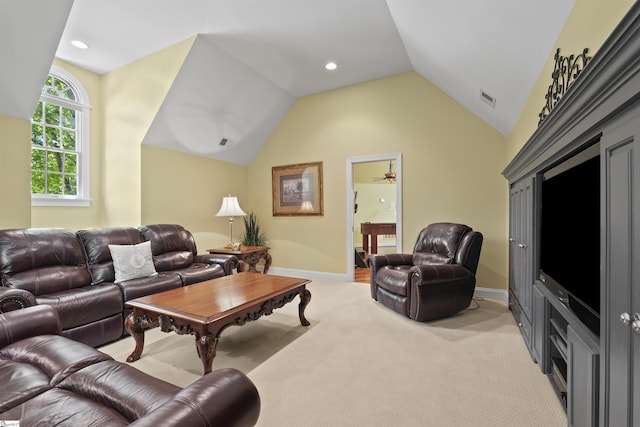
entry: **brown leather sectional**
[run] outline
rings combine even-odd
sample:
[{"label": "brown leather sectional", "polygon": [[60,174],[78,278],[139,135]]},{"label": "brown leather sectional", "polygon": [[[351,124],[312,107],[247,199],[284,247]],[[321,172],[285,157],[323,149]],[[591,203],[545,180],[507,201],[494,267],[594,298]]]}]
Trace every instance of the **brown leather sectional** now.
[{"label": "brown leather sectional", "polygon": [[[198,255],[193,235],[182,226],[174,224],[156,224],[139,227],[119,227],[76,230],[33,228],[0,230],[0,314],[22,306],[21,300],[12,297],[8,291],[13,289],[24,290],[38,305],[48,305],[57,310],[63,335],[94,347],[116,340],[125,334],[124,319],[128,313],[124,302],[135,298],[231,274],[232,270],[237,267],[238,259],[231,255]],[[158,275],[115,283],[115,274],[108,244],[133,245],[150,240],[153,262]]]},{"label": "brown leather sectional", "polygon": [[[87,345],[62,336],[58,314],[51,306],[41,304],[0,314],[0,383],[2,387],[0,394],[0,420],[18,421],[23,426],[150,426],[214,426],[237,427],[256,425],[260,410],[260,398],[254,384],[242,373],[234,369],[220,369],[205,375],[183,389],[150,376]],[[19,289],[8,289],[13,296],[12,304],[29,305],[32,301],[21,299],[29,292]],[[57,250],[65,247],[56,243]]]}]

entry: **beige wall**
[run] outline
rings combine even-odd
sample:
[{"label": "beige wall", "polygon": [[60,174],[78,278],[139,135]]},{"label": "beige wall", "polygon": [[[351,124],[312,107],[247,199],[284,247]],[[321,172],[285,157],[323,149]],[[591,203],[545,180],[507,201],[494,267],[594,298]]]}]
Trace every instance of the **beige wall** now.
[{"label": "beige wall", "polygon": [[[505,227],[507,186],[500,174],[505,161],[505,138],[416,73],[412,72],[298,99],[249,168],[249,198],[269,237],[274,266],[313,271],[346,274],[346,158],[351,157],[399,152],[403,153],[403,199],[404,251],[411,251],[416,234],[429,223],[439,221],[463,222],[484,233],[485,239],[478,276],[478,286],[506,289],[507,260]],[[324,186],[324,217],[272,217],[271,166],[323,160]]]},{"label": "beige wall", "polygon": [[549,54],[549,58],[514,128],[508,137],[507,146],[507,163],[511,160],[528,140],[536,129],[538,122],[538,115],[544,106],[547,90],[552,81],[551,76],[555,65],[554,56],[557,48],[560,48],[561,55],[580,54],[584,48],[589,48],[590,55],[594,55],[632,5],[634,0],[577,0],[552,50]]},{"label": "beige wall", "polygon": [[31,153],[30,149],[31,127],[30,120],[20,119],[3,115],[0,115],[0,199],[2,203],[0,210],[0,229],[29,227],[31,222],[30,173],[30,165]]},{"label": "beige wall", "polygon": [[[200,253],[205,253],[206,249],[226,246],[229,239],[228,217],[215,217],[220,208],[223,197],[229,195],[237,196],[241,208],[248,214],[252,208],[247,197],[247,167],[179,152],[143,145],[142,150],[142,224],[165,223],[179,223],[192,232]],[[242,218],[236,218],[233,226],[234,240],[240,240],[244,234],[244,223]]]},{"label": "beige wall", "polygon": [[175,78],[195,38],[191,38],[102,76],[102,91],[104,98],[104,146],[101,153],[103,165],[102,187],[103,193],[103,225],[109,226],[128,225],[140,225],[142,213],[141,200],[141,143]]}]

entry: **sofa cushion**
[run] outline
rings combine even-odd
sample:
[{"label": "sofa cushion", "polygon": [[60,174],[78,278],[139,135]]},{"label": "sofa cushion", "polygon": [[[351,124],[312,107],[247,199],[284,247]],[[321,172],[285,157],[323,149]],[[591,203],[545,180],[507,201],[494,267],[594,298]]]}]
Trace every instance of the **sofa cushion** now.
[{"label": "sofa cushion", "polygon": [[114,361],[105,361],[85,368],[74,373],[58,384],[58,388],[70,391],[74,394],[108,407],[114,408],[128,420],[133,421],[161,406],[180,391],[179,387],[148,375],[131,366]]},{"label": "sofa cushion", "polygon": [[54,386],[69,375],[87,366],[108,360],[113,360],[111,357],[89,346],[58,335],[40,335],[21,340],[0,349],[0,358],[10,360],[17,363],[29,364],[39,369],[49,378],[49,386]]},{"label": "sofa cushion", "polygon": [[139,278],[153,276],[157,274],[152,258],[150,242],[144,242],[134,245],[119,245],[109,244],[108,247],[110,251],[113,262],[116,283]]},{"label": "sofa cushion", "polygon": [[172,289],[178,288],[182,286],[182,282],[181,278],[178,274],[170,272],[161,272],[154,276],[134,279],[116,283],[116,284],[121,290],[125,302],[137,298],[153,294]]},{"label": "sofa cushion", "polygon": [[0,230],[0,275],[4,286],[27,290],[36,296],[69,289],[78,288],[92,284],[84,256],[84,252],[73,231],[61,229],[50,229],[30,228],[28,229]]},{"label": "sofa cushion", "polygon": [[104,283],[99,285],[87,286],[83,288],[51,293],[36,298],[38,304],[45,304],[50,305],[55,308],[59,315],[62,328],[66,329],[86,324],[109,317],[115,314],[122,312],[124,306],[121,293],[118,287],[113,284]]},{"label": "sofa cushion", "polygon": [[118,245],[135,245],[143,242],[142,236],[137,228],[131,227],[111,227],[109,228],[86,229],[77,231],[78,238],[82,244],[84,250],[92,280],[94,284],[105,282],[115,282],[115,273],[111,253],[108,247],[109,244]]},{"label": "sofa cushion", "polygon": [[41,393],[49,388],[49,377],[36,367],[32,365],[14,361],[0,356],[0,384],[2,384],[2,399],[0,399],[0,414]]},{"label": "sofa cushion", "polygon": [[107,426],[112,427],[127,426],[131,423],[115,409],[102,405],[66,390],[57,388],[53,388],[38,395],[16,407],[0,415],[0,419],[9,420],[19,420],[21,426],[48,426],[67,427],[90,426]]},{"label": "sofa cushion", "polygon": [[412,261],[413,265],[434,265],[451,264],[453,261],[453,257],[444,256],[438,253],[418,252],[412,255]]},{"label": "sofa cushion", "polygon": [[394,294],[405,297],[407,296],[408,279],[409,269],[413,266],[407,265],[401,265],[399,266],[385,266],[378,270],[375,277],[375,280],[378,286]]},{"label": "sofa cushion", "polygon": [[225,276],[224,270],[220,264],[212,264],[194,263],[187,267],[175,271],[181,276],[184,286]]}]

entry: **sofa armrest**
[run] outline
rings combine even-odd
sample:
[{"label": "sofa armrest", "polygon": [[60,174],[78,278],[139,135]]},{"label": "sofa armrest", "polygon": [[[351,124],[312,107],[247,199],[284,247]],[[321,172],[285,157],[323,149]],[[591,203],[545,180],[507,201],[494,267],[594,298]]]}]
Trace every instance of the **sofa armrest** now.
[{"label": "sofa armrest", "polygon": [[432,286],[445,283],[461,281],[472,282],[475,286],[475,276],[471,271],[462,265],[454,264],[439,264],[437,265],[420,265],[412,267],[409,273],[409,277],[411,281],[412,285],[425,286]]},{"label": "sofa armrest", "polygon": [[258,392],[255,386],[248,377],[238,370],[227,368],[214,371],[200,378],[176,394],[174,398],[166,402],[159,408],[138,419],[130,425],[135,427],[178,426],[215,426],[236,427],[255,426],[260,410],[260,400]]},{"label": "sofa armrest", "polygon": [[12,311],[0,314],[0,348],[26,338],[42,335],[61,335],[61,328],[57,312],[51,306],[43,304]]},{"label": "sofa armrest", "polygon": [[215,254],[201,254],[194,257],[194,262],[204,263],[209,264],[217,264],[221,265],[226,276],[232,274],[233,270],[237,268],[239,260],[235,255]]},{"label": "sofa armrest", "polygon": [[4,313],[36,305],[36,301],[35,296],[26,290],[13,288],[0,288],[0,313]]}]

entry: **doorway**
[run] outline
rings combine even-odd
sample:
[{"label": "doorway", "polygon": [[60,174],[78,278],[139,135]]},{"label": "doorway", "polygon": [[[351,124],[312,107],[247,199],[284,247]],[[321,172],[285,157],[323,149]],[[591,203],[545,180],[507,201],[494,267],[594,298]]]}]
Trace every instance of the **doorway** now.
[{"label": "doorway", "polygon": [[[347,204],[346,220],[347,226],[347,281],[354,281],[358,253],[366,252],[363,259],[374,250],[373,243],[374,236],[369,237],[368,251],[363,251],[364,241],[361,232],[361,223],[379,223],[390,224],[395,223],[395,235],[387,234],[378,235],[378,252],[389,249],[393,252],[402,252],[402,157],[401,153],[386,154],[347,158]],[[394,179],[389,179],[389,172],[394,172]]]}]

